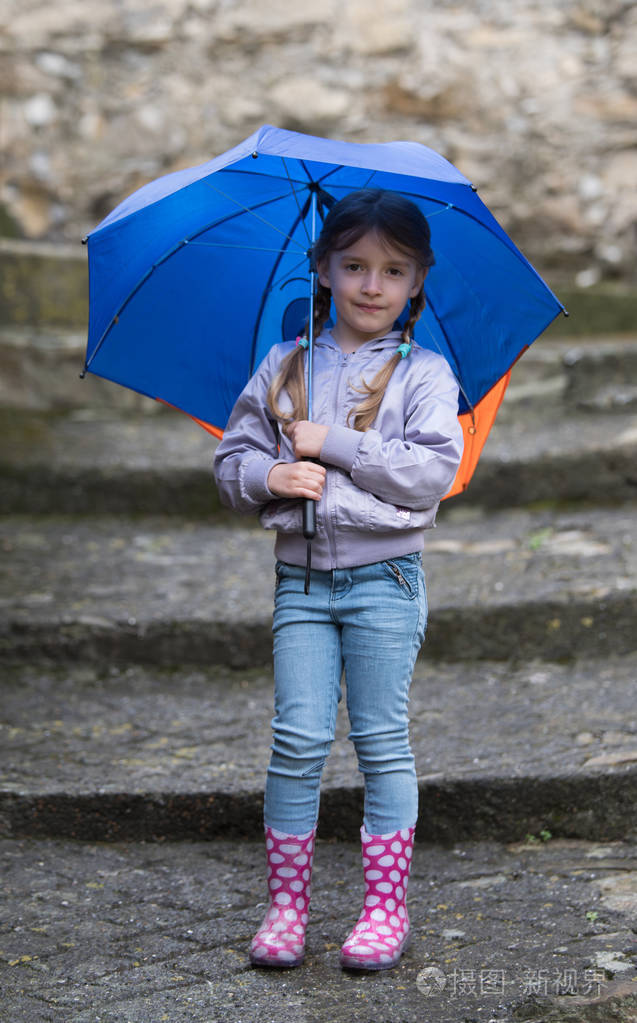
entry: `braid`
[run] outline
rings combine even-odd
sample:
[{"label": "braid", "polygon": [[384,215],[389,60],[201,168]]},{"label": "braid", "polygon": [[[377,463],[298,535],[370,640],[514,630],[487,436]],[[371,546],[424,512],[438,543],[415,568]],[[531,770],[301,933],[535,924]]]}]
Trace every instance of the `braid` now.
[{"label": "braid", "polygon": [[[396,352],[378,372],[369,385],[363,380],[363,388],[367,393],[367,397],[354,409],[348,414],[348,424],[353,414],[354,418],[354,429],[364,432],[370,428],[375,419],[389,382],[397,365],[401,362],[403,357],[400,352]],[[414,326],[425,307],[426,301],[424,287],[411,299],[409,315],[402,332],[402,341],[408,344],[412,344],[412,335]]]},{"label": "braid", "polygon": [[[290,352],[283,361],[268,390],[267,397],[268,406],[276,418],[285,423],[307,418],[307,399],[306,394],[304,348],[299,345]],[[314,337],[319,336],[330,314],[331,302],[331,290],[319,284],[316,292],[314,306]],[[292,411],[283,413],[279,405],[279,398],[282,390],[286,390],[292,404]],[[305,326],[304,336],[308,336],[309,324]]]},{"label": "braid", "polygon": [[316,290],[314,306],[314,322],[313,326],[315,339],[321,334],[322,330],[330,315],[331,307],[331,292],[329,288],[319,283]]},{"label": "braid", "polygon": [[[270,409],[277,420],[286,423],[307,418],[307,403],[305,383],[304,360],[304,348],[298,345],[286,356],[271,383],[267,393],[267,402]],[[290,412],[283,412],[278,403],[280,395],[283,390],[287,392],[293,407]]]},{"label": "braid", "polygon": [[415,325],[424,310],[426,303],[426,297],[423,287],[411,300],[410,305],[409,315],[402,332],[402,339],[405,343],[410,344],[412,340]]}]

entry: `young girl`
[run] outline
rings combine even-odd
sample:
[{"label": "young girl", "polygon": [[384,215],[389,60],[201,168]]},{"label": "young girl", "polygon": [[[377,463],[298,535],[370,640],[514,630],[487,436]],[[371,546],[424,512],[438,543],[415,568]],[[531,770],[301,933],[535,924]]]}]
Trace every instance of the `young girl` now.
[{"label": "young girl", "polygon": [[[270,906],[251,946],[251,963],[263,966],[296,966],[303,961],[321,775],[334,735],[343,671],[352,739],[365,784],[365,809],[361,831],[365,887],[364,909],[341,950],[341,965],[353,969],[385,969],[396,965],[410,937],[405,902],[417,815],[417,779],[408,734],[408,693],[415,660],[424,637],[427,607],[421,560],[424,530],[434,525],[438,504],[453,482],[462,452],[457,383],[445,359],[413,343],[412,328],[425,306],[424,280],[433,261],[428,223],[416,206],[393,192],[366,190],[349,194],[330,210],[313,253],[318,277],[315,313],[313,422],[307,419],[305,388],[305,340],[274,345],[238,399],[215,457],[215,474],[222,501],[238,510],[259,513],[263,526],[276,530],[276,579],[274,620],[275,717],[264,809]],[[307,497],[317,503],[310,591],[304,589],[306,543],[302,533],[302,505]],[[394,324],[408,306],[404,329]],[[325,329],[333,302],[335,326]]]}]

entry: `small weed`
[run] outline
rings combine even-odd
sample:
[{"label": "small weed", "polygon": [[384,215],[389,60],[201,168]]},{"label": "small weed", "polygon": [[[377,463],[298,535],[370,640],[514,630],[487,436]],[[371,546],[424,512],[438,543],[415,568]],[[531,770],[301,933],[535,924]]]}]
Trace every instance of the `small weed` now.
[{"label": "small weed", "polygon": [[549,539],[553,533],[553,530],[550,526],[537,531],[529,536],[528,543],[530,550],[535,551],[539,549],[547,539]]},{"label": "small weed", "polygon": [[532,844],[547,843],[552,837],[552,833],[546,828],[540,831],[538,836],[528,833],[525,837],[525,842],[528,844]]}]

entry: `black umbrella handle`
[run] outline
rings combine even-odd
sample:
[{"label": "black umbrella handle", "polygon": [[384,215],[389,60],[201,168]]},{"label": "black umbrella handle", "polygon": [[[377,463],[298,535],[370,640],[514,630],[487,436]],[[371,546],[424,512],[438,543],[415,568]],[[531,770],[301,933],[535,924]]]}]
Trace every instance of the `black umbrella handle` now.
[{"label": "black umbrella handle", "polygon": [[306,595],[309,594],[310,588],[311,558],[311,554],[312,540],[316,533],[316,503],[314,500],[305,498],[303,506],[303,535],[307,542],[306,557],[306,565],[304,590]]},{"label": "black umbrella handle", "polygon": [[303,535],[306,540],[310,540],[314,538],[316,534],[316,502],[312,499],[305,498],[303,508]]},{"label": "black umbrella handle", "polygon": [[[303,535],[306,540],[310,541],[315,537],[316,533],[316,500],[305,498],[303,508]],[[304,460],[320,464],[319,458],[306,458]]]},{"label": "black umbrella handle", "polygon": [[316,500],[305,498],[303,504],[303,535],[307,542],[306,559],[305,584],[304,589],[306,595],[309,594],[310,588],[311,558],[311,553],[312,541],[316,534]]}]

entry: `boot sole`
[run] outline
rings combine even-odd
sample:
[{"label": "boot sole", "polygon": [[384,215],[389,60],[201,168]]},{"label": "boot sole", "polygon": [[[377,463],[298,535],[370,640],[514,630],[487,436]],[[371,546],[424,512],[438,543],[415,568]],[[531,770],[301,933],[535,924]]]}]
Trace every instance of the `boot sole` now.
[{"label": "boot sole", "polygon": [[340,964],[342,969],[350,971],[365,972],[377,972],[394,968],[399,962],[402,956],[407,950],[411,943],[411,934],[409,934],[396,956],[391,962],[385,963],[373,963],[369,961],[361,961],[349,957],[341,952],[340,959]]},{"label": "boot sole", "polygon": [[294,968],[303,964],[305,957],[304,955],[288,962],[282,962],[278,960],[273,960],[266,958],[259,958],[250,953],[250,964],[257,967],[280,969]]}]

